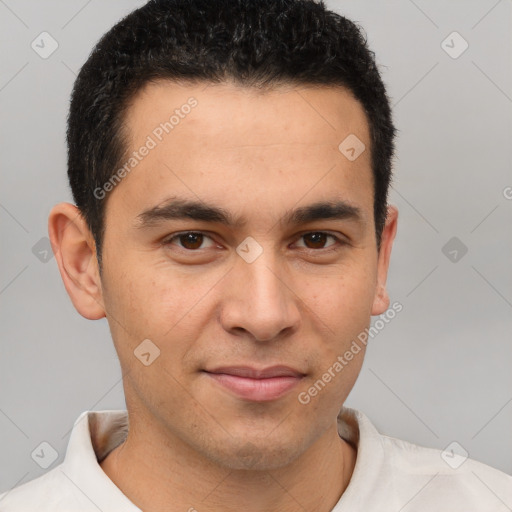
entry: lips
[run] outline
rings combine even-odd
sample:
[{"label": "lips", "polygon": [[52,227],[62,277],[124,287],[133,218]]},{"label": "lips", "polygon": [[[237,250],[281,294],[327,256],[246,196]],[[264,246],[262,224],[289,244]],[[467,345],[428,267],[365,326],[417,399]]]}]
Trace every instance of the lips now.
[{"label": "lips", "polygon": [[299,383],[304,376],[304,374],[292,368],[285,366],[274,366],[261,369],[245,366],[231,366],[229,367],[221,367],[210,370],[205,370],[206,375],[223,388],[240,398],[250,401],[262,402],[276,400],[286,394]]}]

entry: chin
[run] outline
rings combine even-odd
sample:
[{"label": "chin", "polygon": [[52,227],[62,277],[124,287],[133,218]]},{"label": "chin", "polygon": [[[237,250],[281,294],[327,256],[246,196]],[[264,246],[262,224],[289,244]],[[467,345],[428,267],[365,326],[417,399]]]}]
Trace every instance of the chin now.
[{"label": "chin", "polygon": [[280,446],[270,446],[270,439],[261,439],[253,441],[242,441],[238,446],[233,446],[229,449],[216,454],[211,457],[216,463],[230,470],[265,471],[278,469],[286,466],[293,462],[301,454],[296,447],[288,442],[284,445]]}]

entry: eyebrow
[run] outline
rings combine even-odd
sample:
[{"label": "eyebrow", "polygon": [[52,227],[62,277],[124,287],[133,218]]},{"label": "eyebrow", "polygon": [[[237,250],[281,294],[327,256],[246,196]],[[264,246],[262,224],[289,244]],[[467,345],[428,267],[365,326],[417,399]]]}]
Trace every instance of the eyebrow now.
[{"label": "eyebrow", "polygon": [[[194,200],[172,197],[161,204],[145,210],[136,217],[136,227],[140,229],[153,227],[167,220],[179,220],[188,219],[212,223],[217,223],[232,227],[240,228],[247,224],[247,218],[243,216],[236,217],[222,207]],[[283,226],[304,224],[320,220],[352,220],[362,223],[364,222],[364,216],[361,209],[343,200],[318,201],[312,204],[287,211],[278,222]]]}]

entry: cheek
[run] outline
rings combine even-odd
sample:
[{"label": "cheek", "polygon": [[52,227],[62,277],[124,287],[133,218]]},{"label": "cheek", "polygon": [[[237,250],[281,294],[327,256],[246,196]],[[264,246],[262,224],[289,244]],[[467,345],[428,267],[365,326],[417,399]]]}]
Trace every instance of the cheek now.
[{"label": "cheek", "polygon": [[309,279],[303,289],[304,297],[307,297],[306,303],[309,307],[329,328],[331,332],[345,339],[347,335],[353,335],[355,330],[364,329],[369,322],[376,285],[376,274],[374,269],[369,263],[366,267],[362,265],[358,268],[350,267],[321,279]]},{"label": "cheek", "polygon": [[[314,351],[316,355],[312,369],[312,376],[305,391],[305,400],[311,399],[311,404],[316,408],[331,408],[344,401],[355,383],[362,367],[366,346],[361,337],[369,326],[375,286],[375,275],[370,266],[361,265],[358,270],[354,268],[341,274],[324,279],[319,292],[309,293],[306,303],[314,313],[309,315],[314,323],[312,327],[317,334],[315,341],[316,347]],[[312,286],[320,284],[320,280],[314,283],[310,278],[308,283]]]},{"label": "cheek", "polygon": [[[165,294],[165,288],[162,283],[153,279],[148,267],[141,262],[117,259],[115,263],[105,264],[105,271],[106,281],[104,286],[103,295],[108,314],[107,316],[114,341],[120,355],[124,352],[130,352],[145,339],[156,340],[162,328],[158,323],[158,319],[163,317],[161,312],[164,307],[164,301],[168,299]],[[170,324],[173,318],[168,318]]]},{"label": "cheek", "polygon": [[110,314],[111,329],[123,340],[123,351],[131,350],[147,337],[163,349],[171,345],[175,356],[187,349],[186,340],[194,337],[204,321],[204,308],[208,301],[208,297],[216,285],[221,282],[222,272],[203,273],[199,276],[197,272],[180,272],[166,264],[146,262],[141,258],[133,261],[117,262],[116,268],[107,268],[105,274],[110,277],[104,294],[105,304]]}]

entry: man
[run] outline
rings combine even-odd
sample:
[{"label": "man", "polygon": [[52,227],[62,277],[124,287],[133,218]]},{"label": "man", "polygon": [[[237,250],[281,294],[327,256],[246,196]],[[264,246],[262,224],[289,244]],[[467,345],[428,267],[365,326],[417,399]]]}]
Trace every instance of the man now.
[{"label": "man", "polygon": [[122,369],[127,411],[86,411],[76,420],[64,462],[39,478],[0,496],[1,511],[251,511],[339,511],[425,510],[503,511],[512,506],[512,477],[471,459],[454,469],[441,460],[441,452],[379,434],[364,413],[343,406],[361,370],[366,346],[363,335],[373,315],[385,315],[390,305],[385,283],[397,222],[397,209],[386,204],[395,131],[386,93],[372,56],[355,24],[310,0],[216,1],[152,0],[128,16],[103,36],[79,74],[73,91],[68,128],[68,174],[76,205],[60,203],[50,211],[49,231],[62,279],[77,311],[89,320],[107,318]]}]

